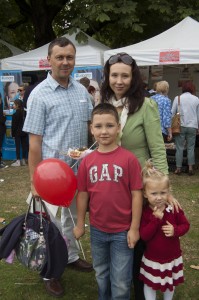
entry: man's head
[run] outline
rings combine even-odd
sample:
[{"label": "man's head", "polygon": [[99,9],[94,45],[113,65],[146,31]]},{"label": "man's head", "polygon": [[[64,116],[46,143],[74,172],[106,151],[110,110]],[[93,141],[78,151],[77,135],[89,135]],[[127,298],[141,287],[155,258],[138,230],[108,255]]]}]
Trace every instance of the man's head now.
[{"label": "man's head", "polygon": [[47,58],[50,65],[52,69],[52,76],[60,85],[67,86],[68,82],[68,79],[74,68],[75,64],[75,59],[76,49],[73,43],[68,39],[64,37],[59,37],[61,38],[57,38],[50,43],[48,49],[48,56]]}]

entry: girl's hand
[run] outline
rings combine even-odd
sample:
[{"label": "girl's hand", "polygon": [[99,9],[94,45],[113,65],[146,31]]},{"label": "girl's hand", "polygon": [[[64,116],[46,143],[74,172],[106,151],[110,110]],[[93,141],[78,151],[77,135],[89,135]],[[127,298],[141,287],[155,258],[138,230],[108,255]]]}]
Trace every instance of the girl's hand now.
[{"label": "girl's hand", "polygon": [[161,220],[162,219],[164,215],[163,211],[159,209],[155,206],[153,211],[153,215],[157,218],[159,218]]},{"label": "girl's hand", "polygon": [[182,208],[179,202],[178,203],[178,199],[177,201],[173,196],[174,195],[169,194],[168,198],[167,202],[168,200],[168,203],[172,206],[172,210],[174,214],[174,206],[175,208],[175,209],[178,213],[180,208],[181,210]]},{"label": "girl's hand", "polygon": [[174,226],[170,223],[167,221],[166,220],[167,225],[163,225],[162,227],[163,233],[164,233],[166,237],[170,237],[174,236]]},{"label": "girl's hand", "polygon": [[73,230],[73,233],[75,238],[78,239],[85,234],[85,228],[83,227],[79,228],[78,226],[75,226]]}]

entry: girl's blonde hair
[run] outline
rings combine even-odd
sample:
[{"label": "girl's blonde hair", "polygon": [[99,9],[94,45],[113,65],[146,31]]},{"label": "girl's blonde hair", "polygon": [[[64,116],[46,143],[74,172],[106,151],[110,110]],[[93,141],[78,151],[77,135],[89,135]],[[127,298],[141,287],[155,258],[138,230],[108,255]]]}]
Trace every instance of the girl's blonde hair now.
[{"label": "girl's blonde hair", "polygon": [[153,164],[152,159],[146,160],[144,168],[142,169],[143,187],[144,191],[145,189],[146,184],[150,181],[160,181],[164,180],[168,183],[168,187],[170,190],[170,184],[169,177],[165,174],[159,170],[155,168]]}]

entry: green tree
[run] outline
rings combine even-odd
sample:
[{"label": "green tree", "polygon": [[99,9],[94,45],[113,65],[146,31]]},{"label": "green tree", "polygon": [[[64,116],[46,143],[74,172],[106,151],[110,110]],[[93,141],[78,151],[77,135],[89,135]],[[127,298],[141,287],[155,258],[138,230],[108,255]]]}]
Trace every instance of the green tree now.
[{"label": "green tree", "polygon": [[[136,43],[156,35],[171,27],[180,21],[186,16],[190,16],[199,21],[199,2],[194,0],[184,1],[186,0],[144,0],[140,1],[126,0],[38,0],[0,0],[1,7],[0,16],[1,20],[0,29],[0,38],[4,39],[8,42],[24,50],[29,50],[43,45],[50,41],[57,36],[64,35],[67,31],[72,32],[78,28],[105,44],[112,48],[120,47]],[[86,38],[80,33],[77,37],[79,41]]]}]

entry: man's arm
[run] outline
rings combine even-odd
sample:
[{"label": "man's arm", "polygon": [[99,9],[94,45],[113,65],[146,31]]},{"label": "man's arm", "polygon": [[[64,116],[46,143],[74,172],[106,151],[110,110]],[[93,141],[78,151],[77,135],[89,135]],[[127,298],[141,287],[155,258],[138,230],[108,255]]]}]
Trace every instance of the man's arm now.
[{"label": "man's arm", "polygon": [[140,237],[139,232],[140,223],[141,219],[142,212],[143,200],[142,191],[140,190],[136,190],[131,192],[132,194],[132,219],[131,226],[128,232],[128,236],[127,239],[129,248],[134,248],[136,244]]},{"label": "man's arm", "polygon": [[28,159],[29,165],[30,178],[31,184],[31,191],[34,196],[37,196],[38,194],[35,189],[33,182],[33,174],[35,169],[38,164],[42,159],[42,136],[33,134],[29,134],[29,155]]}]

